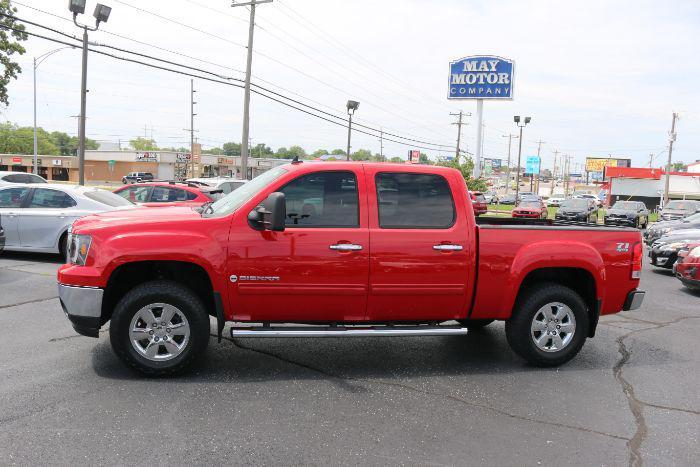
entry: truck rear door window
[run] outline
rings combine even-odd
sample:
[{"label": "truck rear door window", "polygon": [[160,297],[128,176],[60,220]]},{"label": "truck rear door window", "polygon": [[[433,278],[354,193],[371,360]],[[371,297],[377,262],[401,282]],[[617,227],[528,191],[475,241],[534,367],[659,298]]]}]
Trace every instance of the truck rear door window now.
[{"label": "truck rear door window", "polygon": [[412,229],[445,229],[451,227],[455,221],[455,208],[450,188],[446,179],[440,175],[430,174],[398,173],[378,173],[375,178],[378,202],[379,224],[381,228]]},{"label": "truck rear door window", "polygon": [[289,227],[359,227],[358,191],[356,178],[354,173],[345,171],[329,171],[308,174],[300,177],[287,184],[279,191],[285,194],[287,218],[285,224]]}]

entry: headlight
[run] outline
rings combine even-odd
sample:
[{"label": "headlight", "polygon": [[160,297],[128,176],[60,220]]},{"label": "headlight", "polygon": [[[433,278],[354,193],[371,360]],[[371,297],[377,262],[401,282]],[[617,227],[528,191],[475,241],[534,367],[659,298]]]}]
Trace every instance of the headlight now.
[{"label": "headlight", "polygon": [[68,244],[67,253],[67,261],[72,264],[81,265],[85,265],[91,244],[91,236],[87,235],[75,234],[69,231],[67,240]]},{"label": "headlight", "polygon": [[671,251],[679,249],[686,244],[683,242],[675,242],[673,243],[667,244],[661,247],[660,250],[665,251]]},{"label": "headlight", "polygon": [[696,247],[692,250],[691,250],[688,256],[691,257],[696,258],[700,257],[700,247]]}]

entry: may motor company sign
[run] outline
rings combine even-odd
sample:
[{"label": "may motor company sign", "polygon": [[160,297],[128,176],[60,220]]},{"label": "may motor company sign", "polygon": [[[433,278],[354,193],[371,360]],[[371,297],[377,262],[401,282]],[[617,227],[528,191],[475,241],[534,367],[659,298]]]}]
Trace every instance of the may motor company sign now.
[{"label": "may motor company sign", "polygon": [[470,56],[451,62],[449,69],[449,86],[448,99],[513,99],[513,91],[514,61],[495,56]]}]

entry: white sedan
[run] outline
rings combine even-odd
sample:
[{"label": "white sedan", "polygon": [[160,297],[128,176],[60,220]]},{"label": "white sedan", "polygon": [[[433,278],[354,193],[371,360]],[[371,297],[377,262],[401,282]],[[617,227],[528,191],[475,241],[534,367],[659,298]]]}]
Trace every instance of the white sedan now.
[{"label": "white sedan", "polygon": [[0,216],[6,237],[5,250],[34,252],[59,253],[65,255],[67,231],[75,220],[89,214],[119,209],[134,208],[133,203],[109,191],[92,187],[44,183],[46,184],[16,184],[0,188]]}]

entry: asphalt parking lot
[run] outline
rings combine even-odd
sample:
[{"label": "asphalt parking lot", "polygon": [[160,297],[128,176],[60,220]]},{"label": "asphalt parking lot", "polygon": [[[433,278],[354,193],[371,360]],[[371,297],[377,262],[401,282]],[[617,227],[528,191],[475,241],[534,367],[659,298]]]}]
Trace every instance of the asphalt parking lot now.
[{"label": "asphalt parking lot", "polygon": [[668,273],[645,264],[641,287],[648,292],[642,309],[602,318],[596,338],[588,340],[578,358],[558,369],[537,369],[526,366],[507,347],[502,323],[464,337],[431,337],[295,340],[211,340],[207,360],[185,377],[145,380],[123,366],[112,353],[105,331],[99,340],[78,336],[60,311],[54,275],[60,261],[57,256],[3,253],[0,257],[0,357],[0,463],[10,465],[60,464],[277,464],[612,465],[700,465],[700,354],[696,351],[700,329],[700,295],[687,291]]}]

